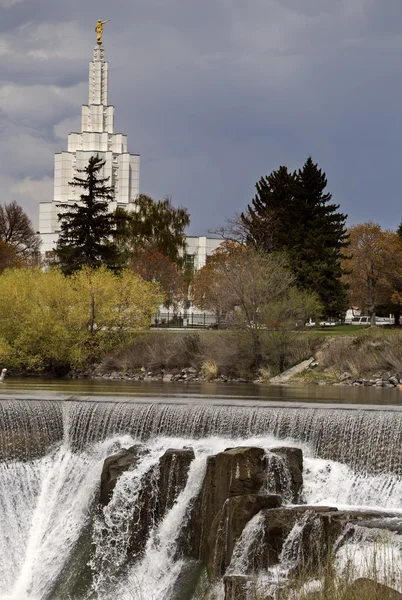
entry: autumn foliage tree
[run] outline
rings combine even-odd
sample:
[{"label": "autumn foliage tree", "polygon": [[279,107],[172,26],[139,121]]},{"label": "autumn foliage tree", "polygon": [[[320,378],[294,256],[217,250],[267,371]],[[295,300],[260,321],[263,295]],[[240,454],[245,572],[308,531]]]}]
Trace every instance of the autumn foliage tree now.
[{"label": "autumn foliage tree", "polygon": [[388,230],[382,230],[381,226],[372,222],[368,222],[351,227],[348,232],[350,243],[348,250],[348,255],[343,264],[346,274],[344,278],[349,287],[349,296],[350,304],[368,312],[371,324],[375,325],[376,313],[379,307],[392,303],[402,306],[402,242],[398,234]]},{"label": "autumn foliage tree", "polygon": [[145,280],[151,282],[157,282],[164,294],[164,301],[170,305],[175,305],[185,298],[186,287],[182,273],[178,268],[173,261],[154,248],[145,246],[146,247],[135,247],[132,256],[130,264],[132,270],[139,275]]}]

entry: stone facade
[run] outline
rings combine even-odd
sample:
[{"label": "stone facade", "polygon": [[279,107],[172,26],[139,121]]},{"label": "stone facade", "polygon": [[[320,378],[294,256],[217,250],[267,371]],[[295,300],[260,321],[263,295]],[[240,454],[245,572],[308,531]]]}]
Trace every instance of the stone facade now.
[{"label": "stone facade", "polygon": [[115,199],[110,205],[111,212],[118,206],[131,211],[134,207],[134,200],[139,195],[140,156],[128,153],[127,135],[114,132],[114,107],[108,104],[108,64],[105,60],[103,47],[99,46],[94,49],[94,57],[89,66],[89,103],[82,108],[81,133],[69,133],[67,151],[55,154],[54,193],[53,202],[40,202],[39,219],[39,229],[42,240],[42,251],[45,255],[53,250],[56,244],[59,232],[59,226],[57,214],[61,212],[57,205],[61,203],[76,202],[82,191],[69,185],[75,175],[87,165],[90,157],[97,155],[106,161],[100,177],[109,177],[109,185],[113,185],[115,190]]}]

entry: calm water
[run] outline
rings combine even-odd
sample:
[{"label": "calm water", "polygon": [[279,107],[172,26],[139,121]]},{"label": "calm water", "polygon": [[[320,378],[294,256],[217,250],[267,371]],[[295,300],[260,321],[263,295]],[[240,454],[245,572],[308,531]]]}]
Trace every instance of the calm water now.
[{"label": "calm water", "polygon": [[71,397],[82,399],[95,397],[99,400],[106,400],[142,402],[202,403],[255,405],[266,404],[296,404],[313,403],[321,405],[340,405],[344,408],[361,407],[365,404],[367,408],[390,407],[394,409],[402,408],[402,393],[399,389],[367,388],[344,386],[321,386],[317,385],[305,386],[296,385],[282,386],[275,386],[251,384],[199,383],[175,383],[96,380],[62,380],[39,378],[7,378],[0,388],[0,398],[15,397],[37,399],[67,399]]}]

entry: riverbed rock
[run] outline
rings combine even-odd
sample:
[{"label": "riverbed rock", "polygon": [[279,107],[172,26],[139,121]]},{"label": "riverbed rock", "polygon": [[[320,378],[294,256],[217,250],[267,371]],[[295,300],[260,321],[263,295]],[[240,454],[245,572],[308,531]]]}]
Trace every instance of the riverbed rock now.
[{"label": "riverbed rock", "polygon": [[193,448],[186,448],[182,449],[168,449],[160,459],[159,464],[158,498],[159,502],[158,512],[161,519],[167,511],[171,509],[178,496],[185,487],[187,482],[188,473],[191,463],[195,457]]},{"label": "riverbed rock", "polygon": [[107,505],[111,498],[118,479],[122,473],[134,467],[143,449],[141,445],[135,445],[127,449],[122,449],[117,453],[105,459],[103,466],[101,475],[100,496],[100,501],[101,505]]},{"label": "riverbed rock", "polygon": [[343,598],[343,600],[398,600],[402,600],[402,594],[395,590],[389,587],[376,582],[367,578],[359,578],[352,583],[349,587]]},{"label": "riverbed rock", "polygon": [[258,513],[264,509],[271,509],[278,508],[281,504],[282,500],[280,496],[276,495],[246,495],[228,498],[221,509],[216,516],[212,524],[208,538],[208,549],[206,559],[209,579],[214,580],[223,576],[230,563],[232,556],[234,547],[242,532],[246,524]]},{"label": "riverbed rock", "polygon": [[227,498],[242,495],[255,494],[259,492],[263,483],[265,475],[264,468],[264,461],[265,453],[263,449],[258,447],[239,447],[229,449],[208,458],[206,472],[201,493],[202,497],[203,511],[205,515],[205,522],[211,524],[216,515],[222,507]]},{"label": "riverbed rock", "polygon": [[[279,447],[275,448],[270,448],[270,452],[283,458],[284,460],[284,467],[287,469],[290,476],[290,483],[293,503],[297,503],[299,497],[299,493],[303,483],[303,478],[302,474],[303,470],[303,454],[301,448],[289,447]],[[276,485],[276,493],[280,494],[284,492],[280,488],[283,484],[279,473],[275,473]]]},{"label": "riverbed rock", "polygon": [[275,509],[263,510],[264,524],[256,543],[257,547],[250,546],[250,562],[246,568],[246,572],[256,572],[277,564],[286,540],[297,523],[299,530],[290,546],[288,541],[287,551],[291,557],[297,571],[298,565],[308,566],[312,569],[324,559],[328,549],[338,537],[344,525],[340,522],[332,523],[332,517],[337,508],[327,507],[299,506],[295,507],[283,506]]},{"label": "riverbed rock", "polygon": [[208,549],[207,541],[210,529],[215,517],[222,508],[226,500],[231,497],[253,494],[257,494],[260,490],[265,478],[265,451],[258,447],[239,447],[229,449],[208,458],[205,475],[200,494],[190,508],[187,523],[181,535],[181,541],[180,545],[185,555],[197,559],[206,560]]},{"label": "riverbed rock", "polygon": [[[254,592],[257,578],[243,575],[228,575],[224,577],[224,600],[249,600],[250,596],[254,598],[253,593]],[[264,596],[264,600],[274,600],[269,596]]]}]

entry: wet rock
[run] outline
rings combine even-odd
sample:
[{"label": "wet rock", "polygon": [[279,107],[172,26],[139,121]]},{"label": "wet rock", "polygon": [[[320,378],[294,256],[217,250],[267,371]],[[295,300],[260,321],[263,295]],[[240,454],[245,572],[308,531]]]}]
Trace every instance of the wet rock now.
[{"label": "wet rock", "polygon": [[395,377],[390,377],[388,381],[389,381],[389,383],[395,386],[399,385],[399,380]]},{"label": "wet rock", "polygon": [[216,516],[212,524],[208,538],[208,549],[206,559],[209,579],[212,580],[222,577],[230,563],[234,547],[242,532],[246,524],[258,513],[264,509],[274,509],[280,506],[282,501],[280,496],[276,495],[248,495],[229,498]]},{"label": "wet rock", "polygon": [[[256,579],[255,577],[240,575],[229,575],[224,577],[224,600],[248,600],[255,589]],[[264,600],[274,600],[270,597],[264,596]]]},{"label": "wet rock", "polygon": [[254,447],[239,447],[230,449],[208,458],[205,477],[199,496],[190,508],[187,524],[182,534],[182,540],[180,545],[185,555],[197,559],[205,559],[207,552],[207,540],[210,528],[215,517],[222,508],[226,500],[231,497],[259,493],[265,478],[265,452],[262,448]]},{"label": "wet rock", "polygon": [[353,582],[349,587],[342,600],[355,600],[359,599],[364,600],[402,600],[402,594],[395,590],[387,586],[381,584],[369,579],[361,578]]},{"label": "wet rock", "polygon": [[178,496],[186,486],[189,467],[195,456],[193,448],[185,448],[180,450],[174,449],[168,449],[159,460],[159,472],[160,472],[158,485],[159,491],[159,508],[158,510],[160,517],[163,517],[167,510],[171,509]]},{"label": "wet rock", "polygon": [[[332,517],[337,509],[329,507],[313,507],[309,506],[285,507],[262,511],[265,520],[263,537],[260,541],[260,551],[254,557],[253,569],[259,570],[277,564],[286,540],[288,545],[287,550],[296,566],[300,564],[313,566],[321,562],[329,548],[338,537],[342,529],[342,522],[332,523]],[[298,535],[289,543],[288,537],[297,522],[299,527]]]},{"label": "wet rock", "polygon": [[259,492],[265,477],[264,466],[265,451],[261,448],[255,447],[239,447],[230,449],[208,458],[207,467],[202,489],[202,501],[205,511],[206,523],[211,523],[216,515],[222,507],[227,498],[242,495],[255,494]]},{"label": "wet rock", "polygon": [[[280,447],[276,448],[271,448],[270,452],[283,458],[290,475],[291,481],[291,490],[293,498],[292,499],[295,503],[298,501],[299,493],[303,483],[303,478],[302,474],[303,470],[303,457],[302,450],[298,448],[288,447]],[[282,494],[280,478],[278,476],[276,490],[278,494]]]},{"label": "wet rock", "polygon": [[107,505],[111,498],[118,479],[121,474],[135,466],[143,449],[142,445],[136,445],[126,449],[122,449],[116,454],[105,459],[103,466],[101,475],[100,496],[100,501],[101,505]]},{"label": "wet rock", "polygon": [[194,593],[203,570],[203,566],[200,561],[190,560],[185,562],[181,569],[180,573],[175,582],[173,588],[169,597],[173,600],[188,600],[193,597]]}]

